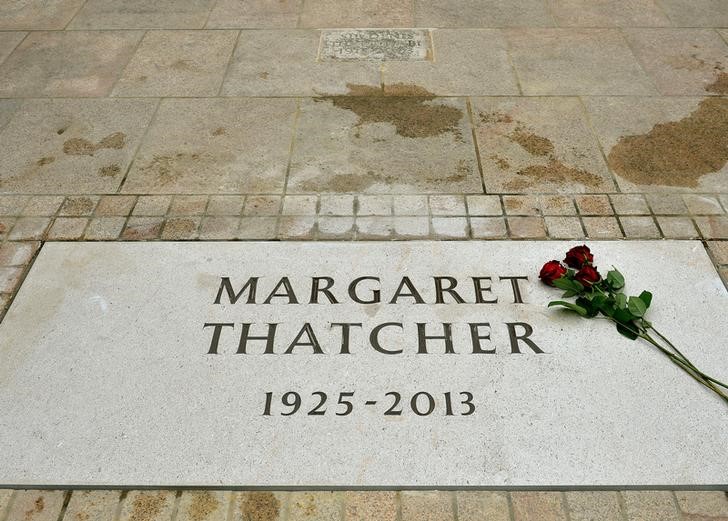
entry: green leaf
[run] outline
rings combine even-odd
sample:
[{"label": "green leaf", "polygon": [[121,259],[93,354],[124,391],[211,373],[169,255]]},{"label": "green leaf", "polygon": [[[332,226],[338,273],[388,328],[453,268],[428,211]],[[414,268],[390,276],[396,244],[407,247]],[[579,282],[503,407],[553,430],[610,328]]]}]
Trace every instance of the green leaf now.
[{"label": "green leaf", "polygon": [[631,324],[630,325],[626,325],[622,323],[618,323],[617,328],[618,332],[624,336],[632,340],[636,340],[637,336],[633,331]]},{"label": "green leaf", "polygon": [[562,294],[562,298],[570,298],[578,294],[575,291],[571,290],[567,290]]},{"label": "green leaf", "polygon": [[615,301],[617,308],[623,310],[627,308],[627,296],[621,293],[619,293],[615,295]]},{"label": "green leaf", "polygon": [[580,297],[576,299],[576,304],[582,307],[586,310],[588,318],[592,318],[598,314],[599,310],[598,306],[595,305],[594,302],[584,297]]},{"label": "green leaf", "polygon": [[614,310],[613,318],[617,321],[625,323],[629,323],[636,318],[629,310],[625,309],[618,308]]},{"label": "green leaf", "polygon": [[646,308],[649,308],[650,305],[653,297],[652,293],[648,291],[644,291],[639,295],[639,299],[644,303]]},{"label": "green leaf", "polygon": [[571,280],[565,276],[554,281],[554,286],[560,289],[577,293],[581,292],[585,288],[577,281]]},{"label": "green leaf", "polygon": [[548,304],[548,307],[560,306],[568,309],[577,313],[582,316],[586,317],[588,313],[586,309],[576,304],[564,301],[553,301]]},{"label": "green leaf", "polygon": [[628,302],[628,308],[631,314],[637,317],[642,317],[646,311],[647,307],[643,301],[639,297],[630,296]]},{"label": "green leaf", "polygon": [[623,275],[616,269],[610,270],[607,274],[607,281],[612,288],[616,290],[624,287],[625,281]]}]

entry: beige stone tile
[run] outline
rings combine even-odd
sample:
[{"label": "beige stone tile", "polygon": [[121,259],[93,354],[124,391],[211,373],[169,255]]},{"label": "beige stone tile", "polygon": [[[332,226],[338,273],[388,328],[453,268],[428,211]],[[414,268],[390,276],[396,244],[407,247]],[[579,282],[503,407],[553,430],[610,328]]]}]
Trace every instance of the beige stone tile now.
[{"label": "beige stone tile", "polygon": [[355,196],[351,195],[322,195],[320,199],[319,215],[354,215],[355,201]]},{"label": "beige stone tile", "polygon": [[400,195],[393,198],[393,210],[395,215],[408,216],[419,216],[428,215],[428,200],[427,196],[417,195]]},{"label": "beige stone tile", "polygon": [[129,214],[136,203],[136,196],[126,196],[110,195],[101,197],[95,211],[96,216],[125,216]]},{"label": "beige stone tile", "polygon": [[583,217],[582,220],[586,233],[587,237],[594,239],[600,239],[621,238],[623,235],[616,218],[612,217]]},{"label": "beige stone tile", "polygon": [[393,215],[393,200],[392,196],[384,195],[361,195],[356,198],[356,214],[361,216],[374,215]]},{"label": "beige stone tile", "polygon": [[681,27],[728,27],[728,4],[722,0],[659,0],[663,9],[672,21],[674,25]]},{"label": "beige stone tile", "polygon": [[430,211],[432,215],[445,215],[449,216],[458,215],[467,215],[465,197],[461,195],[434,195],[429,197],[429,201]]},{"label": "beige stone tile", "polygon": [[623,495],[626,512],[626,517],[628,521],[677,521],[680,519],[679,515],[672,492],[668,491],[625,491],[621,493]]},{"label": "beige stone tile", "polygon": [[344,493],[345,502],[344,513],[344,521],[394,521],[397,519],[398,503],[398,492],[380,491],[348,491]]},{"label": "beige stone tile", "polygon": [[0,217],[0,239],[4,239],[8,237],[10,231],[14,225],[17,220],[14,218]]},{"label": "beige stone tile", "polygon": [[469,235],[469,225],[466,217],[432,217],[431,224],[434,237],[442,239],[466,239]]},{"label": "beige stone tile", "polygon": [[677,491],[675,492],[680,510],[687,516],[687,520],[706,521],[724,521],[728,519],[728,497],[725,492],[716,490],[717,491]]},{"label": "beige stone tile", "polygon": [[536,216],[541,215],[541,211],[539,198],[534,196],[505,195],[503,198],[503,206],[507,215]]},{"label": "beige stone tile", "polygon": [[0,154],[0,192],[14,192],[54,194],[77,193],[107,193],[116,191],[136,149],[143,133],[151,118],[156,101],[150,100],[31,100],[24,103],[7,126],[0,133],[0,140],[5,150],[13,150],[12,154]]},{"label": "beige stone tile", "polygon": [[728,158],[725,154],[728,119],[728,98],[686,98],[682,97],[656,98],[607,97],[584,99],[594,126],[613,172],[622,191],[629,192],[681,191],[704,192],[728,192]]},{"label": "beige stone tile", "polygon": [[318,239],[350,239],[354,237],[355,233],[355,218],[352,216],[322,216],[318,218]]},{"label": "beige stone tile", "polygon": [[566,492],[565,495],[569,507],[570,521],[623,521],[619,500],[619,496],[618,492],[604,491],[589,491],[587,492]]},{"label": "beige stone tile", "polygon": [[[26,37],[27,33],[23,32],[0,32],[0,63],[2,63],[11,53],[22,40]],[[0,4],[0,27],[2,24],[2,4]],[[0,118],[0,126],[2,126],[2,121]]]},{"label": "beige stone tile", "polygon": [[467,209],[470,216],[495,216],[504,214],[499,196],[491,195],[468,195],[466,198]]},{"label": "beige stone tile", "polygon": [[561,492],[512,492],[511,495],[514,521],[564,521],[568,519],[567,514],[564,508],[564,504]]},{"label": "beige stone tile", "polygon": [[60,217],[55,219],[47,234],[47,240],[73,240],[80,239],[83,235],[89,220],[87,218],[79,217]]},{"label": "beige stone tile", "polygon": [[283,198],[282,215],[316,215],[317,211],[318,200],[315,195],[288,196],[288,195]]},{"label": "beige stone tile", "polygon": [[284,216],[279,219],[277,234],[278,238],[285,239],[311,239],[315,237],[316,222],[316,218],[307,216]]},{"label": "beige stone tile", "polygon": [[542,238],[546,237],[546,232],[544,219],[540,217],[509,217],[507,220],[510,236],[514,238]]},{"label": "beige stone tile", "polygon": [[[728,239],[728,216],[709,216],[707,217],[696,217],[695,221],[703,237],[707,239]],[[16,230],[13,227],[13,233],[11,233],[11,238]],[[15,228],[19,225],[16,223]]]},{"label": "beige stone tile", "polygon": [[584,232],[580,221],[578,217],[548,216],[544,218],[549,237],[559,239],[574,239],[584,237]]},{"label": "beige stone tile", "polygon": [[158,238],[164,224],[164,217],[130,217],[127,221],[121,236],[123,240],[150,240]]},{"label": "beige stone tile", "polygon": [[403,491],[401,494],[401,516],[402,521],[450,521],[455,519],[452,496],[453,492],[433,491]]},{"label": "beige stone tile", "polygon": [[394,230],[394,221],[392,217],[388,216],[375,216],[371,217],[359,217],[356,219],[357,233],[357,238],[367,240],[388,239],[392,237]]},{"label": "beige stone tile", "polygon": [[113,91],[113,96],[136,97],[152,96],[159,97],[174,97],[215,96],[218,92],[238,35],[238,31],[219,31],[151,31],[146,34],[122,74]]},{"label": "beige stone tile", "polygon": [[430,236],[430,221],[428,217],[418,216],[412,216],[410,217],[396,217],[393,219],[394,233],[396,238],[403,239],[424,238]]},{"label": "beige stone tile", "polygon": [[224,491],[197,491],[192,490],[188,491],[184,491],[180,497],[176,519],[178,521],[225,521],[227,518],[229,504],[231,500],[232,492]]},{"label": "beige stone tile", "polygon": [[64,200],[64,196],[34,196],[25,207],[23,210],[23,216],[50,216],[55,214],[59,209]]},{"label": "beige stone tile", "polygon": [[272,239],[276,238],[277,224],[277,218],[273,217],[245,217],[241,219],[238,235],[238,239],[253,239],[257,240],[266,239]]},{"label": "beige stone tile", "polygon": [[114,31],[96,32],[78,31],[60,32],[32,32],[0,66],[0,97],[97,97],[106,95],[131,56],[143,33],[136,31]]},{"label": "beige stone tile", "polygon": [[120,497],[120,491],[106,490],[77,490],[73,492],[65,513],[64,518],[70,521],[113,521],[116,507]]},{"label": "beige stone tile", "polygon": [[75,196],[73,197],[67,197],[64,202],[59,211],[59,215],[64,216],[87,216],[92,214],[100,198],[93,196]]},{"label": "beige stone tile", "polygon": [[547,8],[544,0],[512,0],[507,2],[496,0],[461,0],[457,2],[444,2],[440,0],[415,0],[415,25],[419,27],[522,27],[553,26],[554,22]]},{"label": "beige stone tile", "polygon": [[687,29],[665,28],[663,29],[633,29],[625,30],[625,35],[631,47],[662,95],[697,95],[728,94],[728,45],[715,31],[707,29]]},{"label": "beige stone tile", "polygon": [[199,237],[198,229],[199,229],[201,221],[201,217],[170,217],[165,222],[162,230],[161,237],[164,240],[193,240]]},{"label": "beige stone tile", "polygon": [[[0,489],[0,518],[3,517],[15,491],[11,489]],[[7,303],[5,298],[0,303],[0,308],[4,309]]]},{"label": "beige stone tile", "polygon": [[691,218],[687,217],[657,216],[656,220],[664,238],[677,239],[691,239],[700,237]]},{"label": "beige stone tile", "polygon": [[144,142],[139,151],[123,188],[124,193],[268,193],[282,191],[290,146],[291,130],[296,101],[288,99],[166,99],[161,104]]},{"label": "beige stone tile", "polygon": [[54,30],[63,29],[83,4],[85,0],[30,0],[18,1],[6,0],[0,3],[0,30]]},{"label": "beige stone tile", "polygon": [[302,103],[288,182],[288,193],[352,192],[396,194],[400,193],[477,192],[482,191],[465,101],[458,98],[406,98],[374,97],[362,98],[342,97],[323,100],[307,100]]},{"label": "beige stone tile", "polygon": [[534,191],[564,193],[613,191],[613,183],[601,155],[596,138],[591,133],[578,100],[574,98],[475,98],[472,102],[477,137],[486,189],[490,193],[506,192],[529,193]]},{"label": "beige stone tile", "polygon": [[229,240],[237,238],[240,219],[236,217],[204,217],[200,225],[199,237],[204,240]]},{"label": "beige stone tile", "polygon": [[713,196],[687,194],[682,196],[690,214],[695,215],[710,215],[723,214],[724,212],[719,200]]},{"label": "beige stone tile", "polygon": [[57,521],[62,509],[65,496],[65,491],[40,490],[20,490],[16,492],[14,500],[9,510],[5,521]]},{"label": "beige stone tile", "polygon": [[570,196],[562,195],[551,195],[547,196],[540,196],[540,202],[541,208],[544,215],[576,215],[576,211],[573,200]]},{"label": "beige stone tile", "polygon": [[654,0],[548,0],[549,6],[558,26],[566,27],[662,27],[671,25],[670,21]]},{"label": "beige stone tile", "polygon": [[341,492],[323,492],[292,492],[290,498],[288,514],[288,520],[293,521],[340,521],[341,515]]},{"label": "beige stone tile", "polygon": [[13,293],[19,284],[24,270],[22,267],[0,267],[0,293]]},{"label": "beige stone tile", "polygon": [[640,214],[649,214],[650,211],[643,195],[639,194],[615,194],[610,196],[611,201],[615,212],[619,215]]},{"label": "beige stone tile", "polygon": [[172,491],[144,491],[132,490],[127,496],[124,501],[118,521],[170,521],[173,513],[175,500],[175,493]]},{"label": "beige stone tile", "polygon": [[509,521],[510,517],[507,493],[503,492],[481,491],[456,491],[456,496],[458,511],[458,521]]},{"label": "beige stone tile", "polygon": [[172,196],[139,196],[132,212],[132,215],[137,216],[162,216],[166,215],[172,200]]},{"label": "beige stone tile", "polygon": [[38,242],[5,242],[0,245],[0,266],[21,266],[28,263],[40,246]]},{"label": "beige stone tile", "polygon": [[25,217],[17,219],[7,237],[11,240],[40,240],[44,238],[44,235],[51,222],[50,218],[42,217]]},{"label": "beige stone tile", "polygon": [[213,9],[206,24],[206,28],[296,28],[303,0],[219,0]]},{"label": "beige stone tile", "polygon": [[29,196],[11,195],[0,196],[0,215],[5,216],[18,216],[22,214],[24,208],[29,202],[31,198]]},{"label": "beige stone tile", "polygon": [[241,34],[221,90],[224,96],[314,96],[346,94],[368,88],[380,90],[379,64],[371,62],[331,61],[317,61],[320,33],[315,30],[281,30],[277,31],[245,31]]},{"label": "beige stone tile", "polygon": [[484,29],[461,29],[455,30],[443,29],[432,31],[434,50],[434,60],[414,61],[393,61],[384,63],[382,75],[385,94],[400,95],[425,91],[437,95],[517,95],[519,91],[516,79],[507,54],[507,46],[505,38],[500,31]]},{"label": "beige stone tile", "polygon": [[78,29],[201,29],[204,25],[210,10],[214,4],[214,0],[156,0],[152,2],[145,0],[127,0],[120,2],[113,0],[88,0],[70,24],[69,28]]},{"label": "beige stone tile", "polygon": [[610,215],[614,214],[609,197],[605,195],[578,195],[574,197],[580,214],[583,215]]},{"label": "beige stone tile", "polygon": [[83,237],[87,240],[112,240],[118,238],[126,222],[126,217],[98,217],[91,219]]},{"label": "beige stone tile", "polygon": [[248,216],[274,216],[279,213],[281,206],[281,196],[248,196],[245,200],[243,215]]},{"label": "beige stone tile", "polygon": [[412,27],[414,22],[412,4],[411,0],[305,0],[300,19],[300,27],[313,28],[355,27],[359,28],[372,27]]},{"label": "beige stone tile", "polygon": [[211,196],[209,202],[207,209],[208,215],[241,215],[244,202],[244,197],[240,196]]},{"label": "beige stone tile", "polygon": [[523,29],[508,29],[506,33],[510,44],[511,54],[524,94],[529,95],[655,95],[655,89],[631,52],[618,29]]},{"label": "beige stone tile", "polygon": [[238,492],[234,494],[233,501],[232,519],[229,521],[247,521],[251,520],[282,521],[285,517],[290,493],[284,492],[262,492]]},{"label": "beige stone tile", "polygon": [[470,220],[471,234],[474,239],[482,239],[503,238],[507,237],[507,229],[505,219],[500,217],[471,217]]},{"label": "beige stone tile", "polygon": [[681,196],[677,194],[647,194],[646,199],[649,206],[654,214],[670,215],[671,214],[687,214],[688,212],[687,208]]},{"label": "beige stone tile", "polygon": [[207,208],[208,200],[207,196],[193,196],[175,196],[169,208],[169,215],[184,216],[188,217],[193,216],[199,216],[204,214]]},{"label": "beige stone tile", "polygon": [[706,244],[708,244],[708,248],[711,253],[717,264],[722,265],[728,265],[728,241],[711,241]]}]

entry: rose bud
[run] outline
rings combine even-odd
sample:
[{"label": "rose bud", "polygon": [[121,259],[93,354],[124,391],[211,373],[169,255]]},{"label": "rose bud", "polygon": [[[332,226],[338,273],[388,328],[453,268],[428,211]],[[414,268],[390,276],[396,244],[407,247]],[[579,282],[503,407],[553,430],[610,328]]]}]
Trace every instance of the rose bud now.
[{"label": "rose bud", "polygon": [[578,270],[587,264],[593,262],[593,256],[589,248],[585,245],[574,247],[567,252],[564,262],[570,267]]},{"label": "rose bud", "polygon": [[542,268],[540,272],[539,277],[543,282],[549,285],[553,286],[553,281],[560,278],[566,274],[567,270],[558,260],[553,260],[546,263]]},{"label": "rose bud", "polygon": [[593,267],[590,265],[584,265],[574,277],[574,279],[582,284],[583,286],[588,287],[600,281],[601,280],[601,276],[595,267]]}]

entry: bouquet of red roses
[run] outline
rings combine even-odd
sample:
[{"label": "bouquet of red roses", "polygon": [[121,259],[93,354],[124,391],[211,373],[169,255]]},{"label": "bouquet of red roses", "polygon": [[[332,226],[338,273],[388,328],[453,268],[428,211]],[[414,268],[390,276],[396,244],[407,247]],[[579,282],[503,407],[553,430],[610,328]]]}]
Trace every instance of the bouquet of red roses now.
[{"label": "bouquet of red roses", "polygon": [[625,282],[623,275],[615,268],[608,272],[604,278],[593,264],[594,256],[586,245],[570,248],[562,262],[555,260],[547,262],[540,271],[539,278],[548,285],[564,290],[562,298],[575,298],[574,302],[559,300],[549,302],[548,307],[560,306],[587,318],[599,317],[612,321],[621,334],[633,340],[640,338],[648,342],[668,357],[674,363],[697,381],[717,394],[728,404],[727,385],[697,369],[693,363],[646,319],[645,315],[652,302],[652,294],[648,291],[644,291],[637,296],[628,296],[623,293]]}]

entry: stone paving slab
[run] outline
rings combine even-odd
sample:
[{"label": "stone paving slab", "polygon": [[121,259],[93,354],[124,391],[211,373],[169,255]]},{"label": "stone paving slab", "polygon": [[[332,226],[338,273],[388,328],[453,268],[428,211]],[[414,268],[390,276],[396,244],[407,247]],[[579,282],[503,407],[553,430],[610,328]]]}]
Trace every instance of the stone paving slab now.
[{"label": "stone paving slab", "polygon": [[81,0],[27,0],[20,2],[6,0],[0,3],[0,30],[13,30],[17,29],[30,30],[57,30],[64,29],[85,1]]},{"label": "stone paving slab", "polygon": [[122,2],[117,2],[113,0],[87,0],[68,27],[75,29],[202,29],[213,6],[215,0],[156,0],[152,2],[144,0],[126,0]]},{"label": "stone paving slab", "polygon": [[[554,293],[534,280],[541,261],[568,247],[562,242],[367,243],[204,243],[45,243],[2,324],[0,420],[8,450],[0,454],[0,483],[107,486],[111,485],[350,486],[578,486],[719,485],[726,482],[724,404],[650,350],[618,336],[609,323],[590,324],[545,308]],[[711,342],[726,325],[721,310],[728,296],[700,242],[593,242],[597,257],[620,267],[628,280],[655,291],[651,318],[701,366],[710,368],[720,378],[725,366],[718,344]],[[383,302],[389,302],[398,278],[407,273],[425,302],[435,302],[429,276],[444,273],[458,278],[464,303],[443,305],[377,304],[370,307],[347,300],[339,288],[354,276],[380,275]],[[297,390],[308,398],[312,391],[355,391],[352,413],[335,416],[333,401],[323,415],[292,414],[278,398],[270,403],[271,415],[260,414],[266,389],[277,395]],[[248,276],[261,276],[258,300],[263,299],[284,274],[295,289],[271,306],[227,303],[220,277],[227,276],[236,289]],[[221,330],[215,335],[203,324],[235,322],[240,315],[256,324],[279,323],[271,348],[278,356],[262,355],[263,344],[248,345],[241,356],[237,335]],[[472,392],[473,417],[424,413],[411,398],[416,391],[443,392]],[[337,306],[306,304],[301,291],[308,274],[333,276]],[[483,333],[492,356],[467,354],[475,345],[461,337],[463,322],[488,320],[492,337]],[[444,354],[441,341],[406,340],[416,320],[424,321],[426,334],[435,335],[437,322],[452,323],[452,354]],[[392,358],[368,348],[369,329],[387,321],[403,322],[402,333],[380,333],[380,350],[403,351]],[[492,275],[486,300],[498,299],[497,304],[475,305],[466,278]],[[523,495],[523,512],[544,508],[559,518],[562,505],[551,496]],[[383,392],[397,391],[408,397],[407,412],[389,421]],[[361,323],[366,335],[353,331],[349,345],[325,326],[338,321]],[[530,325],[514,346],[503,324],[512,321]],[[319,340],[287,342],[305,320]],[[526,275],[519,293],[496,276]],[[430,512],[451,507],[437,496],[427,495]],[[172,497],[160,498],[159,512],[174,512]],[[659,269],[644,271],[644,260],[660,259]],[[675,416],[671,395],[679,396],[684,408]],[[33,381],[45,382],[30,393],[19,391]],[[369,283],[365,292],[349,293],[364,301],[372,295]],[[300,304],[285,304],[293,291],[301,296]],[[403,497],[402,512],[417,518]],[[571,381],[563,385],[564,368],[570,368]],[[580,337],[591,326],[589,345]],[[521,394],[507,392],[528,382]],[[120,519],[133,517],[126,505]],[[226,418],[224,433],[215,419]],[[407,450],[394,442],[409,439]],[[188,457],[207,463],[190,466]],[[181,415],[198,421],[181,423]],[[350,254],[355,263],[340,262]],[[184,385],[185,393],[169,392]],[[607,420],[614,435],[604,431]],[[296,442],[306,438],[305,450]]]},{"label": "stone paving slab", "polygon": [[669,18],[654,0],[603,0],[599,1],[583,0],[547,0],[550,9],[558,26],[591,27],[651,27],[668,27],[672,25]]},{"label": "stone paving slab", "polygon": [[540,0],[518,0],[507,2],[495,0],[463,0],[456,3],[433,0],[414,0],[415,24],[419,26],[438,28],[443,27],[460,27],[464,28],[487,27],[499,27],[548,26],[554,25],[554,21],[544,1]]}]

